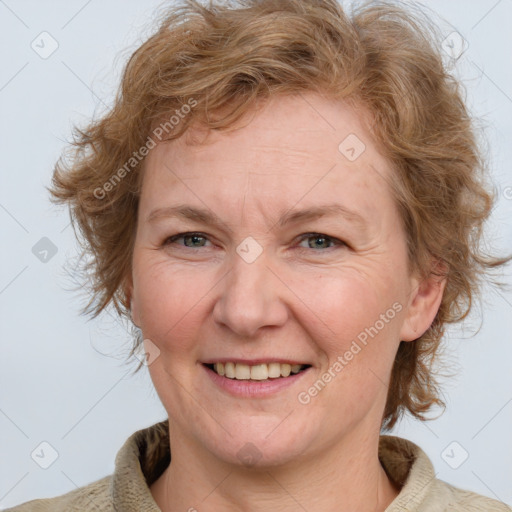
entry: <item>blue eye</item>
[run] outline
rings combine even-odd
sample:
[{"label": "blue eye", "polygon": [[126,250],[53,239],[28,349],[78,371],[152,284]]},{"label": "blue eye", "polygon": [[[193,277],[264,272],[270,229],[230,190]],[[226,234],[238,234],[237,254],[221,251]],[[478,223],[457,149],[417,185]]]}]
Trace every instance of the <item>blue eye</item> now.
[{"label": "blue eye", "polygon": [[[308,240],[312,240],[314,241],[313,245],[308,243],[308,248],[316,249],[330,249],[334,246],[343,246],[347,244],[338,239],[319,233],[308,233],[301,236],[300,241]],[[330,246],[326,246],[326,244],[331,244]]]},{"label": "blue eye", "polygon": [[[175,244],[177,240],[182,239],[185,243],[184,247],[197,248],[204,247],[204,245],[200,242],[204,242],[208,239],[201,233],[197,233],[191,232],[193,233],[181,233],[168,238],[164,241],[164,245]],[[189,245],[184,241],[190,241],[190,245]]]},{"label": "blue eye", "polygon": [[[177,245],[181,247],[194,248],[198,248],[207,247],[206,243],[210,241],[208,239],[203,233],[195,232],[184,232],[167,238],[163,243],[164,246],[171,245]],[[300,247],[303,249],[312,249],[316,251],[323,249],[331,249],[337,246],[347,246],[344,242],[336,238],[319,233],[307,233],[299,236],[300,243],[311,240],[314,242],[311,245],[308,241],[308,247]],[[183,243],[176,243],[182,239]]]}]

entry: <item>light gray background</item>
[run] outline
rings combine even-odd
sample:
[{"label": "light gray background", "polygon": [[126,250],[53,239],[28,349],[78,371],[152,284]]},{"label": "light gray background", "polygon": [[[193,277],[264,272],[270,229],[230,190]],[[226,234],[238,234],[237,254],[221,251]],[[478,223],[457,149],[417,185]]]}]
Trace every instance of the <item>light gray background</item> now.
[{"label": "light gray background", "polygon": [[[122,363],[131,341],[125,327],[108,314],[93,322],[78,315],[85,298],[66,290],[74,286],[73,273],[65,273],[78,253],[67,211],[50,205],[44,186],[49,183],[53,165],[69,137],[72,123],[85,123],[93,113],[111,104],[124,61],[150,32],[154,11],[162,2],[126,0],[76,0],[56,1],[0,0],[0,148],[1,152],[0,221],[1,230],[0,321],[0,509],[35,498],[56,496],[112,473],[117,450],[131,433],[166,418],[146,371],[130,378],[130,367]],[[432,459],[438,478],[512,504],[512,294],[487,289],[481,311],[476,311],[464,329],[450,330],[447,355],[459,374],[444,384],[448,410],[441,418],[426,424],[404,420],[395,431],[419,444]],[[512,0],[436,0],[425,3],[453,25],[442,27],[447,36],[454,28],[468,41],[468,48],[458,61],[457,73],[465,79],[471,110],[482,119],[491,145],[491,160],[499,197],[490,228],[496,249],[512,251],[512,171],[512,70],[510,52],[512,45]],[[51,444],[60,456],[47,470],[41,469],[30,456],[43,440]],[[60,47],[45,60],[30,47],[43,30],[49,32]],[[59,251],[45,263],[36,258],[31,249],[43,237],[48,237]],[[466,451],[470,457],[457,469],[451,468],[464,457]],[[475,337],[469,336],[481,322],[481,329]],[[506,280],[511,283],[510,266]]]}]

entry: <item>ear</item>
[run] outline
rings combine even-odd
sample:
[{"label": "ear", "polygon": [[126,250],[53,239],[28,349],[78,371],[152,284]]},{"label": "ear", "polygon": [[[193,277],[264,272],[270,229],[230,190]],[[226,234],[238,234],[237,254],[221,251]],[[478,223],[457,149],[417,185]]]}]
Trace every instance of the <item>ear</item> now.
[{"label": "ear", "polygon": [[405,341],[413,341],[417,339],[425,333],[433,322],[441,303],[446,283],[446,275],[444,272],[444,277],[432,273],[426,278],[413,278],[411,285],[411,295],[406,314],[400,333],[400,340]]},{"label": "ear", "polygon": [[140,328],[140,321],[138,308],[135,299],[134,301],[133,284],[132,276],[131,275],[126,278],[125,283],[123,286],[124,293],[126,297],[130,310],[132,322],[138,327]]}]

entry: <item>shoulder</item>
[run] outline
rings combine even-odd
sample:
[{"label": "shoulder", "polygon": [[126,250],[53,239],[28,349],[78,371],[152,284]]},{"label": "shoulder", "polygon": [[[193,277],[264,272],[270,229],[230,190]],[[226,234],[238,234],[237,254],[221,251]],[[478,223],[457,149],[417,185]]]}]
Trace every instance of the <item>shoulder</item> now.
[{"label": "shoulder", "polygon": [[504,503],[473,492],[455,487],[441,480],[436,479],[433,484],[432,489],[432,496],[443,496],[444,508],[439,508],[439,510],[446,510],[452,512],[512,512],[512,508]]},{"label": "shoulder", "polygon": [[423,450],[411,441],[401,438],[387,435],[380,438],[379,449],[379,456],[381,463],[388,475],[401,489],[400,493],[386,510],[386,512],[507,512],[512,512],[512,508],[501,502],[466,490],[455,487],[437,478],[432,463]]},{"label": "shoulder", "polygon": [[115,511],[111,495],[111,476],[107,476],[93,483],[57,497],[45,499],[38,499],[30,501],[6,510],[3,512],[68,512],[73,510],[86,512],[91,511]]}]

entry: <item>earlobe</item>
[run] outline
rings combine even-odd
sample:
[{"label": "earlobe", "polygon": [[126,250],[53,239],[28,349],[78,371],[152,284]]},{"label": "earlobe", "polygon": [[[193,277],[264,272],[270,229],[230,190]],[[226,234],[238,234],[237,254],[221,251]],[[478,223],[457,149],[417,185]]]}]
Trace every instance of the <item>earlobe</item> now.
[{"label": "earlobe", "polygon": [[137,302],[134,298],[132,293],[130,303],[130,308],[132,321],[136,327],[140,328],[140,321],[138,307]]},{"label": "earlobe", "polygon": [[131,281],[125,284],[124,290],[126,301],[130,306],[130,315],[132,321],[136,327],[140,328],[139,314],[137,305],[135,298],[134,300],[133,285]]},{"label": "earlobe", "polygon": [[401,341],[413,341],[417,339],[425,333],[433,322],[441,304],[446,283],[446,277],[442,277],[432,274],[429,277],[422,280],[414,280],[410,299],[400,334]]}]

